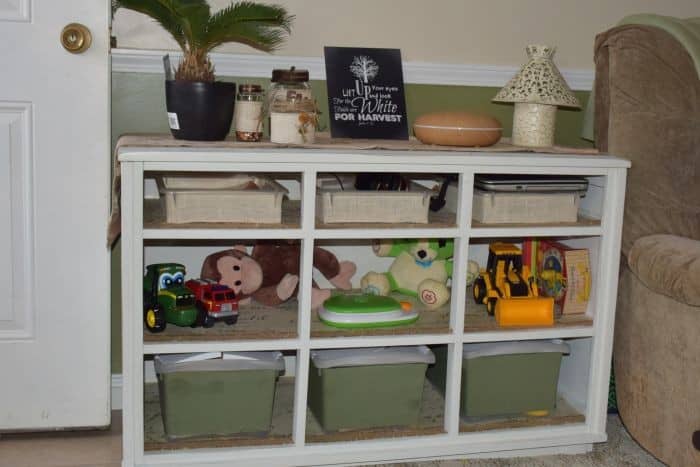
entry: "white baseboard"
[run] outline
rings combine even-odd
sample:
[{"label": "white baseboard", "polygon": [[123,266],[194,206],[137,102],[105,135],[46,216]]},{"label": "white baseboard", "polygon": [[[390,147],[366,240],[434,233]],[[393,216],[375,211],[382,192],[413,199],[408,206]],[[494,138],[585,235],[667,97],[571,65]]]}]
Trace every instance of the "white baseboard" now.
[{"label": "white baseboard", "polygon": [[122,397],[123,379],[121,374],[111,374],[111,410],[121,410],[123,406],[122,405]]},{"label": "white baseboard", "polygon": [[[468,86],[503,87],[516,73],[519,67],[490,65],[417,62],[403,62],[404,83],[416,84],[451,85]],[[271,55],[211,53],[212,62],[216,64],[216,73],[220,76],[230,76],[270,78],[272,69],[295,67],[299,69],[308,69],[312,80],[325,80],[325,69],[323,57],[302,57]],[[182,53],[173,51],[125,49],[116,48],[111,50],[112,72],[163,73],[162,56],[168,53],[175,64],[180,58]],[[564,77],[572,90],[591,90],[595,71],[583,69],[560,69]]]},{"label": "white baseboard", "polygon": [[[111,374],[111,404],[112,410],[121,410],[123,407],[122,398],[123,382],[123,378],[122,374]],[[154,366],[152,361],[147,361],[144,366],[144,379],[146,383],[155,383],[157,380]]]}]

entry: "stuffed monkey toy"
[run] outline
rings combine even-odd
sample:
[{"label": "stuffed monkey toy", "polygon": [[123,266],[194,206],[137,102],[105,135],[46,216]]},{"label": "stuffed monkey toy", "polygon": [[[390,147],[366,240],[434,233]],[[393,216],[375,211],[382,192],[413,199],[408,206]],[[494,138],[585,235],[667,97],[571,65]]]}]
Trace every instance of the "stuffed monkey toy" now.
[{"label": "stuffed monkey toy", "polygon": [[[246,254],[245,247],[239,246],[209,255],[203,262],[201,277],[211,279],[230,287],[244,299],[250,298],[264,305],[273,306],[283,303],[297,293],[300,264],[300,244],[296,242],[280,244],[269,241],[260,241],[254,247],[250,255]],[[351,289],[351,277],[356,273],[356,265],[349,261],[338,261],[334,254],[316,246],[313,253],[313,265],[334,286],[341,289]],[[312,297],[312,309],[318,308],[331,294],[330,289],[321,289],[313,282]]]}]

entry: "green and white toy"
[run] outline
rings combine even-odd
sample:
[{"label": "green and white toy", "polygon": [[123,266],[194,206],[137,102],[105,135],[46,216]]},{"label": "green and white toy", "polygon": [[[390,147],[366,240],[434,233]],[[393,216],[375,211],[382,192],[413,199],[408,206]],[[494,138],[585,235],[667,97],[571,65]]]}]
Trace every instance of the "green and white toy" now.
[{"label": "green and white toy", "polygon": [[450,297],[450,292],[446,284],[452,275],[453,265],[452,259],[454,247],[453,240],[449,239],[399,239],[393,240],[387,239],[374,242],[372,246],[374,253],[378,256],[385,257],[389,256],[396,258],[386,273],[369,272],[361,280],[361,287],[364,292],[372,294],[385,296],[394,291],[418,298],[427,309],[435,309],[446,303]]},{"label": "green and white toy", "polygon": [[394,326],[413,323],[418,319],[419,315],[407,302],[400,302],[391,297],[365,294],[353,294],[349,295],[336,295],[326,300],[318,311],[320,320],[328,325],[341,328],[365,328]]}]

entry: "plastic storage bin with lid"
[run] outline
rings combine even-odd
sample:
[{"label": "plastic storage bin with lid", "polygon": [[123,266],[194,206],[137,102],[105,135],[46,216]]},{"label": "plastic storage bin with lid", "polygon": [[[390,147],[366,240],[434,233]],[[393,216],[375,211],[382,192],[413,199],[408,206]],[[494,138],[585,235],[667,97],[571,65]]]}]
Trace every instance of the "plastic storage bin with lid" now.
[{"label": "plastic storage bin with lid", "polygon": [[435,361],[433,354],[427,346],[402,347],[360,348],[312,351],[309,375],[308,405],[324,429],[328,431],[412,425],[417,423],[422,401],[423,388],[427,366]]},{"label": "plastic storage bin with lid", "polygon": [[227,435],[243,433],[264,433],[270,430],[277,377],[284,369],[283,354],[276,352],[217,352],[198,354],[155,355],[155,369],[158,377],[161,411],[166,435],[170,438],[197,436]]},{"label": "plastic storage bin with lid", "polygon": [[[460,395],[460,413],[464,417],[503,415],[539,412],[539,414],[553,410],[556,405],[558,379],[562,356],[569,353],[569,346],[563,340],[542,340],[463,344],[462,377]],[[438,346],[433,348],[436,356],[436,364],[428,369],[427,378],[439,389],[444,391],[445,385],[447,346]]]}]

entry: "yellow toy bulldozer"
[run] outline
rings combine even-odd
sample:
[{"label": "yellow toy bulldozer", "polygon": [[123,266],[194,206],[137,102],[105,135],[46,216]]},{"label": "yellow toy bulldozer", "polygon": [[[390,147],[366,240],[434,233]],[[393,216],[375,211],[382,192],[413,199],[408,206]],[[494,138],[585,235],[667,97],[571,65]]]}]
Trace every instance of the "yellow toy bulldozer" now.
[{"label": "yellow toy bulldozer", "polygon": [[479,276],[473,284],[473,296],[476,303],[485,304],[489,315],[495,315],[497,323],[501,326],[553,326],[553,314],[554,302],[552,297],[539,297],[537,284],[528,267],[523,265],[521,250],[515,245],[509,243],[497,242],[489,245],[489,254],[486,269],[481,270]]}]

